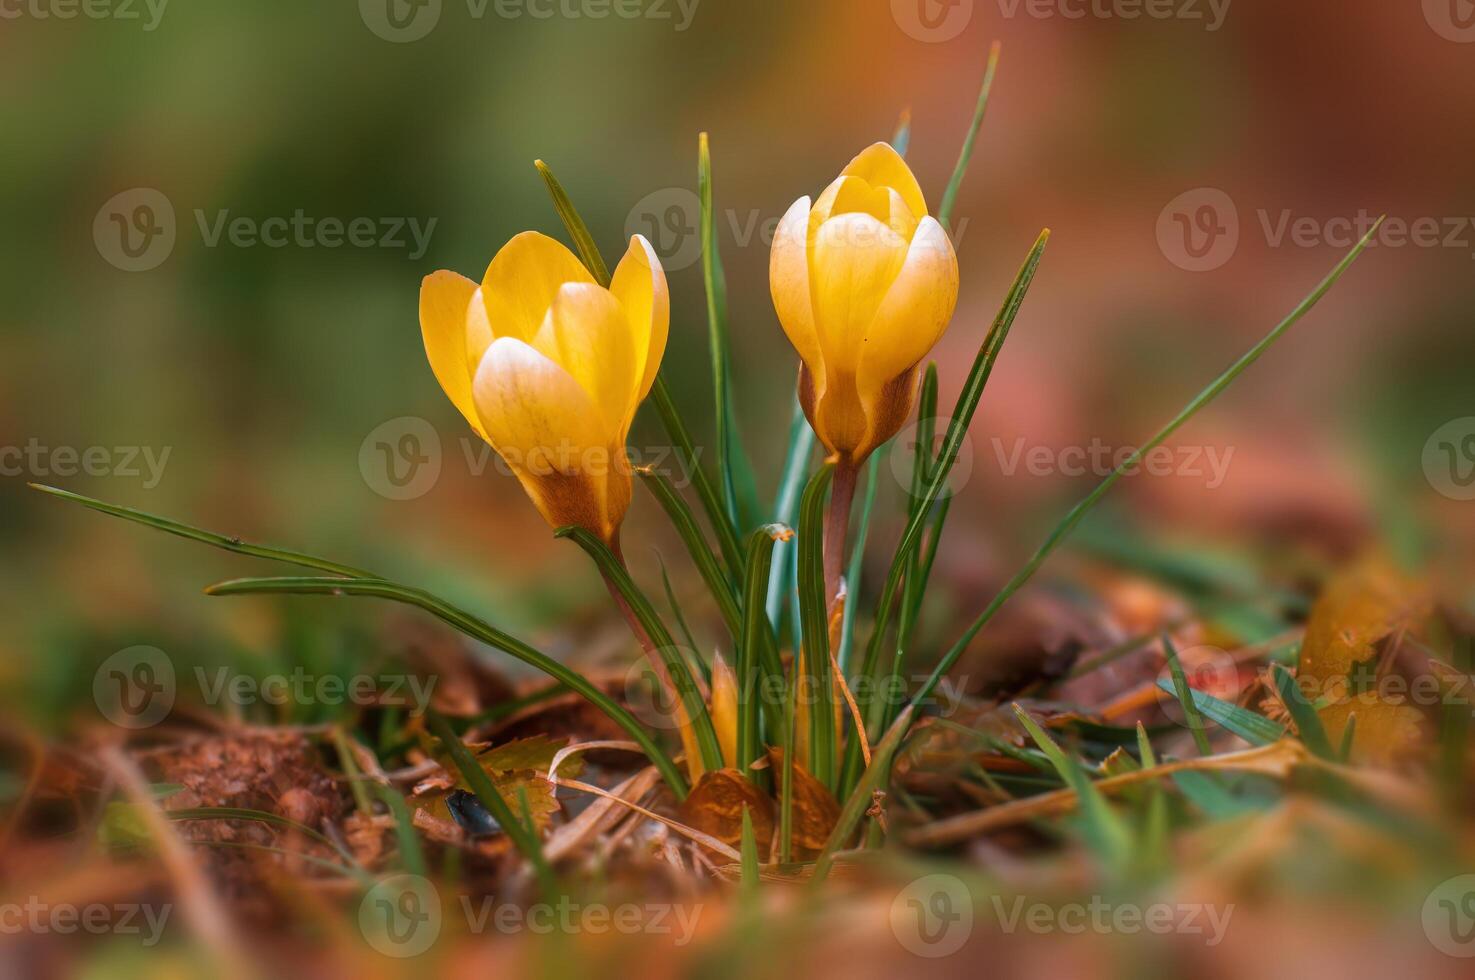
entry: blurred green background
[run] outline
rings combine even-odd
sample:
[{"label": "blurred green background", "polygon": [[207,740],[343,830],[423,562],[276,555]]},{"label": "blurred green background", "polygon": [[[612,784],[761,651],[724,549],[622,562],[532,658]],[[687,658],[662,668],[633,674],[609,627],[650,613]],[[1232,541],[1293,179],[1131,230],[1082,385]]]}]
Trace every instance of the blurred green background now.
[{"label": "blurred green background", "polygon": [[[1375,248],[1307,322],[1178,441],[1235,454],[1221,484],[1193,475],[1128,480],[1118,505],[1164,529],[1243,542],[1259,535],[1324,533],[1333,552],[1357,549],[1375,528],[1417,526],[1455,552],[1472,541],[1471,504],[1436,492],[1424,467],[1427,441],[1443,424],[1475,414],[1471,310],[1475,308],[1475,44],[1434,5],[1235,1],[1216,24],[1208,3],[1179,4],[1210,19],[1062,15],[1083,6],[923,0],[694,0],[626,5],[393,0],[102,5],[107,17],[62,17],[64,1],[27,0],[0,19],[0,215],[0,463],[0,689],[31,718],[55,724],[109,652],[139,642],[206,660],[234,647],[281,651],[302,627],[336,649],[375,641],[337,628],[382,612],[361,606],[295,602],[206,599],[199,587],[257,566],[60,504],[24,489],[28,480],[50,483],[247,537],[335,557],[444,590],[561,654],[578,653],[570,619],[604,615],[600,580],[573,546],[556,544],[512,480],[491,471],[425,364],[415,310],[420,277],[442,267],[478,278],[498,246],[524,228],[563,236],[531,161],[546,159],[579,205],[608,257],[640,230],[668,257],[674,311],[666,374],[701,443],[711,447],[711,387],[693,202],[698,131],[710,131],[731,307],[739,417],[765,500],[774,494],[797,367],[767,298],[767,234],[795,197],[817,193],[853,155],[912,111],[911,161],[934,208],[956,158],[991,41],[1004,41],[1003,68],[954,224],[964,282],[956,321],[938,353],[947,406],[1008,283],[1041,226],[1053,228],[1051,249],[978,417],[970,472],[941,562],[965,611],[981,604],[987,583],[1091,478],[1003,471],[1000,449],[1134,444],[1286,313],[1346,250],[1314,233],[1303,245],[1273,234],[1285,219],[1327,223],[1364,212],[1440,222],[1440,245]],[[412,499],[390,499],[373,469],[375,431],[404,416],[427,422],[440,443],[438,478]],[[1201,272],[1172,240],[1172,203],[1201,187],[1220,190],[1236,206],[1239,245]],[[289,222],[300,213],[318,233],[365,218],[374,228],[366,245],[214,239],[217,221]],[[650,583],[658,544],[682,582],[692,577],[650,500],[638,492],[625,549]],[[163,198],[174,231],[129,257],[113,216],[164,229]],[[660,428],[643,415],[631,445],[659,448]],[[430,232],[423,255],[407,229],[381,242],[401,221]],[[72,471],[94,446],[107,451],[93,474]],[[895,518],[883,517],[875,541],[894,540]]]}]

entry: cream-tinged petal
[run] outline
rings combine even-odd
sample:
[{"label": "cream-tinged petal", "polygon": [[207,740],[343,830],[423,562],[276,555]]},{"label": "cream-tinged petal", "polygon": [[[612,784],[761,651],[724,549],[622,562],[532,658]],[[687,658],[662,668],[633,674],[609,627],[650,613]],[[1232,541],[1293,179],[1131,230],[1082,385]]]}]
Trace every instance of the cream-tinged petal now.
[{"label": "cream-tinged petal", "polygon": [[906,255],[906,260],[867,328],[858,384],[863,400],[922,360],[942,336],[954,313],[959,287],[959,269],[953,246],[939,222],[930,216],[922,219]]},{"label": "cream-tinged petal", "polygon": [[472,391],[473,361],[468,361],[466,335],[467,313],[477,286],[472,280],[449,271],[442,270],[425,277],[422,282],[419,301],[419,313],[423,340],[432,371],[448,397],[476,431],[482,433]]},{"label": "cream-tinged petal", "polygon": [[605,446],[605,431],[593,403],[576,380],[558,364],[529,345],[514,338],[499,338],[490,346],[477,371],[473,385],[476,408],[484,428],[494,447],[513,465],[534,469],[539,465],[560,473],[571,474],[580,472],[581,455],[587,448]]},{"label": "cream-tinged petal", "polygon": [[890,187],[898,192],[913,215],[920,218],[928,214],[926,200],[916,179],[904,160],[889,143],[878,142],[862,151],[842,171],[843,175],[860,177],[875,187]]},{"label": "cream-tinged petal", "polygon": [[499,338],[505,336],[530,342],[540,328],[559,287],[568,282],[593,283],[593,279],[578,258],[563,243],[537,232],[522,232],[509,240],[491,261],[482,282],[482,296],[493,336]]},{"label": "cream-tinged petal", "polygon": [[785,333],[803,361],[817,372],[822,369],[823,359],[815,324],[810,284],[808,251],[809,197],[803,197],[795,202],[781,220],[776,230],[770,257],[770,291],[777,315]]},{"label": "cream-tinged petal", "polygon": [[611,281],[610,291],[623,305],[631,326],[637,373],[641,378],[636,400],[643,400],[653,384],[661,364],[669,334],[670,300],[666,276],[655,250],[644,236],[638,234],[632,237],[626,253],[617,266]]},{"label": "cream-tinged petal", "polygon": [[815,325],[828,377],[840,372],[854,373],[859,363],[871,323],[907,258],[908,242],[869,214],[853,213],[831,218],[819,228],[809,253],[809,270]]},{"label": "cream-tinged petal", "polygon": [[633,417],[640,378],[636,373],[636,356],[628,318],[624,307],[609,290],[591,283],[567,283],[558,290],[542,326],[532,341],[532,346],[562,367],[579,385],[596,408],[599,419],[604,423],[605,442],[621,441]]}]

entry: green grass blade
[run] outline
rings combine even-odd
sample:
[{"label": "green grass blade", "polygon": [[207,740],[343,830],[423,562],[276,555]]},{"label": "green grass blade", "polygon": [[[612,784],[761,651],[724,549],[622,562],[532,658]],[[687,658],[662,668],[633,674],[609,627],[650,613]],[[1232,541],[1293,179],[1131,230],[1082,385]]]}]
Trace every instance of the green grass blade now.
[{"label": "green grass blade", "polygon": [[554,536],[573,540],[588,553],[606,579],[629,607],[645,632],[655,646],[690,722],[701,754],[703,767],[709,771],[722,768],[723,764],[718,741],[710,716],[686,661],[681,655],[665,626],[646,597],[617,556],[602,542],[585,528],[569,526],[557,529]]},{"label": "green grass blade", "polygon": [[269,594],[365,596],[387,599],[418,607],[470,637],[497,649],[559,681],[598,708],[625,731],[646,753],[678,798],[684,798],[687,792],[686,782],[670,759],[657,745],[649,733],[636,718],[578,672],[470,614],[423,590],[382,580],[308,577],[239,578],[207,587],[206,594],[214,596]]},{"label": "green grass blade", "polygon": [[496,820],[506,835],[534,868],[545,897],[551,897],[556,891],[551,867],[547,861],[538,838],[512,811],[485,771],[478,763],[446,719],[434,709],[426,709],[426,721],[477,798]]},{"label": "green grass blade", "polygon": [[607,266],[588,228],[561,184],[543,160],[539,159],[534,164],[546,184],[556,210],[570,235],[583,262],[599,285],[608,287],[611,277]]},{"label": "green grass blade", "polygon": [[166,810],[162,811],[167,818],[176,821],[227,819],[254,821],[288,829],[329,847],[352,864],[358,864],[354,856],[327,836],[306,825],[271,812],[247,808],[216,806],[197,807]]},{"label": "green grass blade", "polygon": [[1139,465],[1144,456],[1159,446],[1216,397],[1256,361],[1288,330],[1307,315],[1332,288],[1373,239],[1382,223],[1381,218],[1356,247],[1351,250],[1314,291],[1310,294],[1276,327],[1198,395],[1149,441],[1130,456],[1069,512],[1027,563],[986,607],[943,658],[914,700],[923,700],[931,695],[939,681],[954,665],[980,630],[992,619],[1002,605],[1029,580],[1044,562],[1121,477],[1127,471]]},{"label": "green grass blade", "polygon": [[1278,693],[1295,723],[1300,739],[1312,753],[1320,758],[1333,761],[1337,759],[1337,755],[1322,724],[1314,706],[1307,700],[1294,677],[1280,665],[1275,665],[1270,669]]},{"label": "green grass blade", "polygon": [[1131,834],[1119,816],[1113,811],[1077,761],[1070,756],[1016,703],[1012,710],[1039,747],[1055,766],[1060,776],[1078,795],[1081,814],[1084,819],[1087,842],[1108,865],[1115,868],[1125,867],[1131,856]]},{"label": "green grass blade", "polygon": [[[1048,229],[1040,235],[1020,269],[993,324],[980,347],[953,411],[951,421],[925,494],[910,518],[896,549],[876,609],[875,617],[861,670],[868,692],[878,687],[881,648],[887,634],[892,607],[905,572],[911,549],[919,541],[927,514],[939,496],[958,457],[969,426],[1001,350],[1031,285],[1049,239]],[[846,750],[846,759],[841,786],[846,792],[858,773],[861,761],[858,740],[852,740]],[[873,698],[865,706],[867,723],[873,737],[878,735],[890,707]]]},{"label": "green grass blade", "polygon": [[986,112],[1001,52],[1001,43],[995,42],[992,46],[973,119],[964,141],[959,158],[944,194],[937,218],[946,228],[950,228],[950,220],[957,197],[974,151],[975,142]]},{"label": "green grass blade", "polygon": [[407,872],[423,876],[427,875],[427,865],[419,837],[414,828],[411,815],[403,797],[391,786],[380,783],[376,785],[381,798],[395,820],[395,831],[403,866]]},{"label": "green grass blade", "polygon": [[647,467],[635,469],[642,482],[660,504],[680,536],[709,591],[714,599],[734,641],[741,631],[741,618],[733,583],[727,570],[723,569],[709,547],[688,506],[666,477]]},{"label": "green grass blade", "polygon": [[903,110],[890,142],[892,146],[900,156],[905,157],[909,148],[911,134],[912,118],[910,108]]},{"label": "green grass blade", "polygon": [[736,660],[735,672],[739,686],[737,748],[736,768],[756,784],[760,781],[750,766],[762,756],[759,730],[762,713],[766,710],[776,717],[777,711],[761,704],[765,692],[773,689],[771,664],[765,664],[765,651],[771,649],[772,635],[761,600],[770,578],[776,542],[792,534],[786,526],[771,524],[753,532],[748,547],[743,620]]},{"label": "green grass blade", "polygon": [[1147,732],[1144,725],[1139,721],[1136,727],[1139,753],[1139,761],[1144,769],[1150,769],[1157,765],[1156,757]]},{"label": "green grass blade", "polygon": [[1197,707],[1175,647],[1166,632],[1162,637],[1165,653],[1170,669],[1174,691],[1185,713],[1185,717],[1200,755],[1206,757],[1212,754],[1211,748],[1203,718]]},{"label": "green grass blade", "polygon": [[683,614],[676,596],[665,561],[658,550],[652,549],[658,564],[661,577],[663,590],[668,606],[686,645],[688,649],[694,651],[698,650],[698,645],[693,633]]},{"label": "green grass blade", "polygon": [[842,849],[851,838],[857,826],[872,804],[874,793],[888,783],[893,760],[904,739],[913,716],[913,708],[908,706],[876,746],[870,763],[846,798],[840,816],[816,862],[813,877],[815,883],[824,881],[832,867],[835,854]]},{"label": "green grass blade", "polygon": [[865,553],[878,488],[880,463],[885,447],[880,451],[873,453],[868,463],[863,499],[846,572],[847,601],[843,612],[839,647],[837,657],[842,672],[848,677],[854,640],[854,625],[860,601]]},{"label": "green grass blade", "polygon": [[701,463],[688,430],[670,395],[663,376],[658,375],[650,394],[650,400],[654,405],[682,463],[686,468],[708,520],[716,535],[725,562],[735,575],[740,575],[741,559],[735,528],[706,470]]},{"label": "green grass blade", "polygon": [[[772,519],[776,522],[792,527],[797,521],[797,511],[815,441],[815,436],[795,395],[787,449]],[[776,638],[780,630],[784,600],[792,585],[794,564],[792,556],[794,547],[793,542],[781,542],[776,549],[775,563],[781,572],[770,579],[765,604],[772,631]]]},{"label": "green grass blade", "polygon": [[759,871],[759,858],[756,840],[749,807],[745,805],[743,809],[740,850],[741,860],[741,892],[750,902],[754,897],[760,884]]},{"label": "green grass blade", "polygon": [[729,322],[725,275],[721,262],[713,199],[712,167],[708,135],[704,132],[699,135],[699,169],[698,180],[703,277],[706,291],[714,393],[716,402],[716,422],[719,463],[719,476],[729,519],[737,527],[743,527],[756,511],[756,491],[752,469],[738,435],[732,391],[728,329]]},{"label": "green grass blade", "polygon": [[817,780],[830,789],[834,788],[836,741],[833,688],[829,658],[828,615],[823,566],[823,532],[826,496],[834,473],[834,464],[827,463],[811,479],[803,495],[798,535],[799,553],[798,579],[800,616],[803,635],[803,678],[796,671],[796,683],[800,683],[801,695],[808,698],[810,727],[808,768]]},{"label": "green grass blade", "polygon": [[248,543],[237,537],[218,534],[162,517],[49,486],[31,483],[31,488],[64,500],[78,503],[90,509],[184,538],[213,546],[233,553],[272,560],[351,578],[376,578],[373,573],[347,565],[303,553]]},{"label": "green grass blade", "polygon": [[[1201,691],[1190,689],[1190,695],[1196,708],[1202,716],[1219,724],[1229,731],[1256,746],[1270,745],[1286,736],[1286,731],[1282,726],[1259,714]],[[1158,687],[1168,694],[1177,694],[1169,679],[1158,680]]]}]

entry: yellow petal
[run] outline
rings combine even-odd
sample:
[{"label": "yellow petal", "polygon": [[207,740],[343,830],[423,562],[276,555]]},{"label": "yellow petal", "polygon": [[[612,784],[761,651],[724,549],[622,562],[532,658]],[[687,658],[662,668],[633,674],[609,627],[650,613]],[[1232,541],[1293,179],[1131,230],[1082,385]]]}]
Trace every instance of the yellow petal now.
[{"label": "yellow petal", "polygon": [[828,376],[856,370],[870,325],[908,256],[908,242],[869,214],[853,213],[832,218],[820,226],[811,249],[809,267],[815,324]]},{"label": "yellow petal", "polygon": [[420,292],[419,311],[423,340],[432,371],[449,399],[479,434],[483,432],[472,393],[473,362],[468,362],[466,336],[467,314],[476,286],[474,282],[453,272],[442,270],[424,278]]},{"label": "yellow petal", "polygon": [[669,290],[665,274],[655,250],[644,236],[636,234],[612,276],[610,291],[623,305],[631,326],[637,372],[641,378],[636,401],[646,397],[658,373],[668,338],[670,314]]},{"label": "yellow petal", "polygon": [[593,283],[592,277],[574,254],[561,243],[541,233],[528,231],[514,237],[493,257],[482,282],[482,296],[493,336],[530,341],[540,328],[559,287],[568,282]]},{"label": "yellow petal", "polygon": [[810,223],[812,233],[829,218],[849,213],[869,214],[890,227],[909,242],[917,226],[917,218],[898,192],[893,188],[873,185],[861,177],[841,176],[824,191],[815,203]]},{"label": "yellow petal", "polygon": [[564,369],[577,383],[595,407],[604,433],[603,444],[621,442],[634,412],[637,386],[636,357],[625,309],[610,291],[591,283],[567,283],[558,290],[542,326],[532,341],[532,346]]},{"label": "yellow petal", "polygon": [[862,399],[867,399],[882,386],[922,360],[942,336],[954,312],[959,286],[958,264],[952,244],[939,222],[930,216],[922,220],[907,252],[905,262],[867,329],[860,369],[859,385]]},{"label": "yellow petal", "polygon": [[473,377],[486,351],[494,339],[483,298],[482,288],[478,286],[473,296],[467,313],[465,327],[465,342],[467,362]]},{"label": "yellow petal", "polygon": [[861,177],[874,187],[888,187],[897,191],[913,215],[920,218],[928,214],[925,198],[915,177],[903,159],[889,143],[878,142],[861,152],[842,171],[843,175]]},{"label": "yellow petal", "polygon": [[809,197],[803,197],[794,203],[782,219],[775,234],[770,257],[770,290],[775,309],[783,329],[802,360],[815,372],[822,372],[823,360],[815,323],[810,287],[808,251]]},{"label": "yellow petal", "polygon": [[711,701],[711,717],[725,766],[732,767],[736,765],[738,689],[736,675],[719,653],[714,653],[712,668]]}]

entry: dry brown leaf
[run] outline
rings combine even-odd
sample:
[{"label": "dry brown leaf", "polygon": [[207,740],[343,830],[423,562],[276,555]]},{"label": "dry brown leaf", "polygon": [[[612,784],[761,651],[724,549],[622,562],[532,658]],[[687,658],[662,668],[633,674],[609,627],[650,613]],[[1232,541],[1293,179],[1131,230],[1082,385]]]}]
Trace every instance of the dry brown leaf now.
[{"label": "dry brown leaf", "polygon": [[[840,816],[840,808],[832,793],[801,765],[795,765],[793,780],[792,855],[795,860],[812,860],[822,851]],[[781,774],[783,765],[783,754],[781,749],[769,748],[770,760],[775,774]]]},{"label": "dry brown leaf", "polygon": [[1420,742],[1426,729],[1423,711],[1411,704],[1406,685],[1392,686],[1383,682],[1396,667],[1397,649],[1404,637],[1423,636],[1434,602],[1426,587],[1380,560],[1368,560],[1332,578],[1313,607],[1303,643],[1297,681],[1312,700],[1325,697],[1329,702],[1318,713],[1332,745],[1339,745],[1350,716],[1357,715],[1353,754],[1354,760],[1386,764],[1405,755]]},{"label": "dry brown leaf", "polygon": [[774,833],[774,807],[772,801],[737,770],[728,768],[705,772],[678,810],[684,823],[734,847],[740,847],[744,808],[749,811],[760,855],[768,853]]}]

